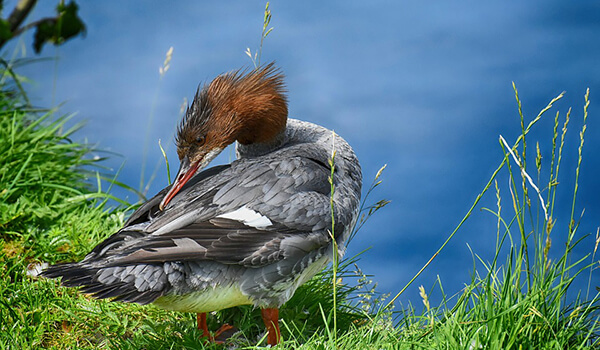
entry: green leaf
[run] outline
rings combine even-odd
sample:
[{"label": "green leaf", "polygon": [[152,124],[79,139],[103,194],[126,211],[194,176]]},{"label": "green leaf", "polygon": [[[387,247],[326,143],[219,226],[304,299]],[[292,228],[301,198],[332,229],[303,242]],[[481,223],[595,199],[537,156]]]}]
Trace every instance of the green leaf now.
[{"label": "green leaf", "polygon": [[55,19],[47,19],[40,22],[36,27],[36,31],[34,37],[34,42],[33,44],[35,52],[38,54],[40,53],[43,46],[47,41],[51,41],[55,33],[56,21]]},{"label": "green leaf", "polygon": [[34,51],[39,54],[43,46],[46,42],[50,42],[57,46],[62,44],[71,38],[75,37],[76,35],[85,33],[85,26],[83,22],[77,15],[78,9],[77,4],[72,1],[67,5],[58,4],[57,9],[57,18],[51,18],[41,21],[36,27],[36,31],[34,37]]},{"label": "green leaf", "polygon": [[65,41],[79,34],[85,34],[85,26],[82,20],[77,15],[78,10],[78,6],[75,2],[71,1],[68,5],[59,5],[57,8],[59,15],[57,24],[59,28],[59,35],[56,39],[55,44],[61,44]]}]

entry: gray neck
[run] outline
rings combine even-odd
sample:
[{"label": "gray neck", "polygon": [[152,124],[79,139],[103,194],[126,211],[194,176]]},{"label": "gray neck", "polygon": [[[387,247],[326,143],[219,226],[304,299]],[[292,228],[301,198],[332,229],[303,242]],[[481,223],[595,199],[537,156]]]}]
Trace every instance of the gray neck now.
[{"label": "gray neck", "polygon": [[286,129],[276,137],[273,141],[266,143],[257,143],[246,145],[237,143],[236,150],[238,159],[243,158],[249,158],[261,156],[277,150],[284,146],[289,146],[294,144],[309,143],[315,143],[321,145],[329,158],[333,145],[340,156],[342,156],[348,153],[352,157],[356,157],[348,144],[341,137],[329,130],[321,126],[307,122],[289,118],[287,122]]},{"label": "gray neck", "polygon": [[286,137],[286,130],[284,130],[275,137],[272,141],[265,143],[254,143],[245,145],[238,142],[237,141],[236,148],[237,159],[244,158],[249,158],[261,156],[269,153],[281,147],[285,143]]}]

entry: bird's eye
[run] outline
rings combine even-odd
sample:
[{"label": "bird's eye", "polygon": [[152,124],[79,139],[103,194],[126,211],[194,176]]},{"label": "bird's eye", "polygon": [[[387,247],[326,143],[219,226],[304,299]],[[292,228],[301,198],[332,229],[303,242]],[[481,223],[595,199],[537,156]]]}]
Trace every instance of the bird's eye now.
[{"label": "bird's eye", "polygon": [[198,146],[203,146],[206,140],[206,137],[204,136],[201,136],[197,137],[195,141]]}]

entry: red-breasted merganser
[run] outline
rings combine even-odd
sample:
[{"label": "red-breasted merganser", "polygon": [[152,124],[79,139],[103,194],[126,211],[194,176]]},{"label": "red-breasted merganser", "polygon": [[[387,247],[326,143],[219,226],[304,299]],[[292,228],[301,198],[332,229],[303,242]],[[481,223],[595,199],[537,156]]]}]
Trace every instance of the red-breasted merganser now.
[{"label": "red-breasted merganser", "polygon": [[[361,192],[362,175],[357,157],[347,142],[333,132],[315,124],[287,118],[288,111],[283,76],[273,63],[248,72],[239,71],[221,75],[198,91],[178,129],[176,141],[180,167],[174,183],[161,191],[132,214],[122,229],[98,245],[81,262],[56,264],[42,273],[49,278],[62,277],[62,284],[69,287],[82,286],[81,290],[95,297],[142,304],[152,303],[164,309],[198,313],[199,328],[209,337],[205,313],[244,304],[251,304],[262,309],[262,316],[268,332],[267,343],[273,345],[279,343],[278,308],[292,297],[297,288],[321,270],[331,259],[333,252],[331,235],[332,221],[330,198],[331,193],[329,161],[335,149],[333,181],[334,236],[341,255],[357,217]],[[227,146],[236,141],[238,160],[200,171]]]}]

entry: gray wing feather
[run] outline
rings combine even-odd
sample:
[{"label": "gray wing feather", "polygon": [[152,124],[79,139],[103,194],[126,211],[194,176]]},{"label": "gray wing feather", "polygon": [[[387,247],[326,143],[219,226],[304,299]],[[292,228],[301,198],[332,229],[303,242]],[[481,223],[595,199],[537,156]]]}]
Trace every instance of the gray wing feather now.
[{"label": "gray wing feather", "polygon": [[[329,199],[327,180],[329,170],[317,162],[301,157],[278,159],[272,161],[258,162],[239,160],[219,172],[219,176],[205,177],[202,182],[183,190],[174,200],[174,205],[167,207],[164,212],[150,213],[152,217],[147,225],[136,225],[124,228],[118,235],[129,239],[111,238],[120,243],[112,249],[98,249],[111,266],[120,266],[134,264],[149,264],[170,261],[196,261],[209,260],[221,263],[258,267],[280,260],[287,256],[316,249],[329,243],[329,238],[324,229],[330,226]],[[220,214],[230,212],[244,206],[268,217],[274,225],[258,229],[233,220],[216,218]]]}]

